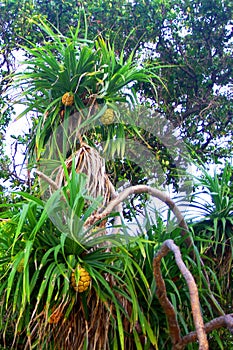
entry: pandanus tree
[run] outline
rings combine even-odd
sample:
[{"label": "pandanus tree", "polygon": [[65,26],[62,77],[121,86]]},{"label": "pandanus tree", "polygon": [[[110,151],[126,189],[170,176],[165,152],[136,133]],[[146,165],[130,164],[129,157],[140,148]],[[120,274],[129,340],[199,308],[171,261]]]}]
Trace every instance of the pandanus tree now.
[{"label": "pandanus tree", "polygon": [[[135,82],[146,82],[154,89],[153,80],[158,77],[147,67],[141,67],[134,59],[134,52],[125,57],[124,52],[115,53],[113,44],[103,39],[100,34],[93,42],[88,40],[87,35],[80,39],[79,27],[65,36],[47,22],[37,19],[34,23],[44,36],[44,43],[39,45],[27,41],[24,47],[26,59],[22,70],[14,75],[13,80],[20,92],[17,103],[22,103],[26,108],[19,118],[28,113],[32,116],[31,138],[27,148],[26,158],[30,168],[36,169],[41,187],[43,200],[24,193],[18,193],[29,202],[22,205],[24,215],[7,212],[10,219],[2,228],[11,248],[1,263],[3,272],[3,289],[8,288],[3,302],[2,315],[6,307],[11,319],[10,323],[3,321],[4,339],[9,329],[13,329],[13,346],[20,346],[18,342],[26,335],[25,347],[37,346],[41,348],[76,348],[101,349],[130,347],[137,341],[155,345],[157,341],[145,316],[140,309],[136,289],[140,289],[146,304],[150,288],[142,270],[125,248],[128,241],[132,241],[123,226],[123,235],[112,233],[104,236],[106,221],[106,217],[95,222],[91,216],[101,212],[115,196],[115,190],[106,174],[104,160],[99,153],[104,141],[105,151],[123,155],[126,127],[121,115],[136,107],[137,97],[133,87]],[[144,286],[133,280],[137,275],[142,277]],[[136,127],[133,132],[140,134]]]},{"label": "pandanus tree", "polygon": [[[116,153],[123,155],[124,151],[125,126],[124,109],[132,109],[137,103],[137,96],[133,89],[134,83],[143,82],[149,83],[154,90],[153,80],[158,77],[147,67],[141,67],[134,59],[134,51],[126,59],[123,51],[117,54],[114,50],[114,44],[104,40],[100,35],[93,41],[79,37],[79,27],[75,32],[70,31],[69,36],[65,37],[56,29],[41,21],[37,25],[40,30],[44,32],[45,40],[43,46],[29,43],[25,49],[29,57],[24,63],[27,68],[24,72],[14,76],[14,80],[23,90],[18,102],[28,106],[22,114],[30,112],[36,114],[33,119],[32,132],[33,136],[28,147],[29,163],[34,161],[43,163],[42,158],[57,159],[61,156],[66,159],[68,154],[76,152],[77,172],[79,167],[96,186],[92,186],[98,188],[96,181],[100,180],[103,164],[94,148],[89,146],[94,144],[98,147],[98,143],[107,141],[108,145],[105,150],[112,148],[110,152],[112,156]],[[107,190],[104,184],[102,194],[104,196]],[[98,126],[99,134],[95,134]],[[86,186],[91,186],[89,181]],[[112,144],[109,140],[115,140]]]}]

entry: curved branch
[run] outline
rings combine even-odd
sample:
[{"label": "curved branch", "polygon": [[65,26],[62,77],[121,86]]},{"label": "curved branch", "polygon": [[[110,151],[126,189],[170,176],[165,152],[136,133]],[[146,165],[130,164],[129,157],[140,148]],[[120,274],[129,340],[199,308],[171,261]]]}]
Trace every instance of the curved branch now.
[{"label": "curved branch", "polygon": [[162,276],[162,274],[160,266],[161,259],[165,256],[166,256],[169,251],[168,245],[164,244],[163,244],[158,252],[154,258],[153,263],[153,271],[156,283],[156,294],[163,309],[166,315],[168,322],[169,332],[171,339],[173,347],[174,346],[179,343],[180,344],[182,340],[181,338],[179,325],[177,319],[175,310],[172,304],[169,300],[167,296],[166,288],[164,280]]},{"label": "curved branch", "polygon": [[169,328],[173,346],[173,350],[183,349],[182,341],[180,337],[180,331],[176,317],[175,311],[167,296],[165,284],[161,273],[160,266],[161,259],[168,254],[169,251],[172,251],[175,257],[176,263],[185,279],[189,289],[190,298],[193,318],[196,330],[196,335],[198,339],[199,343],[199,350],[207,350],[209,349],[207,337],[201,311],[197,286],[194,279],[192,275],[183,262],[179,247],[174,244],[173,240],[169,239],[164,241],[160,249],[154,258],[153,265],[154,275],[156,282],[156,293],[159,299],[160,303],[163,308],[168,320]]},{"label": "curved branch", "polygon": [[[233,332],[233,314],[226,314],[228,315],[221,316],[214,319],[204,325],[205,332],[208,333],[216,329],[222,328],[223,327],[228,328],[228,329],[232,334]],[[197,332],[193,331],[195,332],[191,332],[182,338],[180,344],[179,344],[181,347],[182,348],[186,345],[197,340]]]},{"label": "curved branch", "polygon": [[192,241],[190,237],[186,237],[189,230],[187,225],[182,214],[172,199],[165,193],[159,190],[146,185],[136,185],[125,189],[120,193],[119,193],[117,197],[112,200],[103,211],[102,214],[94,215],[87,220],[85,225],[89,225],[93,224],[97,221],[102,219],[107,216],[121,203],[128,197],[133,194],[147,193],[154,197],[159,199],[169,207],[177,219],[180,227],[182,228],[181,235],[184,236],[188,247],[192,247]]}]

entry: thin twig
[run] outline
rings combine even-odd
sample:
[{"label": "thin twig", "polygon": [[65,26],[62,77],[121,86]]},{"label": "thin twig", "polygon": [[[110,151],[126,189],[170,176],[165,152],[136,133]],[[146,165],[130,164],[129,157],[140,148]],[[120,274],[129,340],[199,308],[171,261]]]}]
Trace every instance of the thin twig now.
[{"label": "thin twig", "polygon": [[59,189],[59,186],[49,177],[43,173],[37,170],[35,170],[35,173],[41,178],[45,181],[51,186],[54,191],[55,189],[55,191]]}]

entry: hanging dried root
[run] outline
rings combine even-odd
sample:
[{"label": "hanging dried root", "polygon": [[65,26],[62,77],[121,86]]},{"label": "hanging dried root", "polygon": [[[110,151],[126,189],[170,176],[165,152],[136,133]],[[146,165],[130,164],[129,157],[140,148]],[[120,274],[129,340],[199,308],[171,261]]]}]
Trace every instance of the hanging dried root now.
[{"label": "hanging dried root", "polygon": [[[93,198],[102,197],[103,199],[102,204],[95,214],[100,213],[107,206],[109,202],[117,196],[115,189],[108,177],[105,170],[105,161],[100,155],[97,150],[83,142],[81,142],[81,147],[64,162],[66,169],[61,165],[52,171],[50,175],[46,175],[40,171],[36,170],[36,172],[39,176],[39,178],[46,182],[49,189],[50,196],[55,191],[59,189],[67,183],[66,174],[65,170],[68,170],[68,174],[71,174],[73,161],[77,173],[83,173],[87,175],[87,180],[86,187],[88,195]],[[120,230],[117,227],[121,225],[121,220],[120,216],[116,216],[114,223],[115,228],[112,233],[116,233]],[[105,228],[106,224],[106,220],[102,220],[100,225],[97,226],[100,228]],[[115,208],[120,214],[122,211],[122,207],[120,203]],[[101,235],[103,235],[105,231],[100,229]],[[86,229],[91,225],[85,225]]]},{"label": "hanging dried root", "polygon": [[[65,161],[65,165],[67,170],[70,175],[72,167],[72,162],[75,161],[75,168],[77,173],[83,173],[87,175],[87,181],[86,186],[88,194],[89,195],[94,198],[101,196],[103,197],[103,202],[102,204],[104,208],[108,204],[110,200],[116,197],[116,193],[114,187],[110,181],[105,171],[105,164],[104,160],[95,149],[91,147],[84,143],[82,143],[81,147]],[[36,172],[42,180],[44,180],[48,185],[50,190],[50,194],[59,189],[66,183],[66,178],[64,169],[62,165],[52,171],[49,176],[45,174],[38,170]]]},{"label": "hanging dried root", "polygon": [[[94,198],[101,196],[103,197],[103,207],[112,199],[113,193],[113,187],[109,179],[106,174],[105,169],[105,164],[104,160],[94,148],[82,142],[81,147],[65,161],[65,165],[69,173],[71,173],[72,166],[72,162],[75,161],[75,168],[77,173],[83,173],[87,175],[87,181],[86,185],[87,191],[90,196]],[[66,182],[65,173],[63,168],[64,167],[60,166],[52,172],[51,177],[52,179],[56,173],[56,176],[54,182],[56,184],[57,188],[61,188]]]},{"label": "hanging dried root", "polygon": [[161,259],[168,254],[170,250],[174,253],[176,262],[179,268],[187,283],[189,290],[193,317],[200,346],[200,349],[204,350],[208,350],[208,343],[206,334],[204,328],[204,324],[203,319],[201,314],[201,310],[199,301],[198,290],[194,279],[192,275],[186,267],[182,259],[179,247],[175,245],[173,241],[169,239],[164,242],[155,257],[153,263],[154,276],[156,281],[156,293],[160,302],[160,303],[163,308],[168,320],[170,334],[172,341],[173,346],[173,350],[178,350],[177,344],[181,343],[180,329],[177,320],[175,311],[167,296],[165,284],[162,275],[160,268]]}]

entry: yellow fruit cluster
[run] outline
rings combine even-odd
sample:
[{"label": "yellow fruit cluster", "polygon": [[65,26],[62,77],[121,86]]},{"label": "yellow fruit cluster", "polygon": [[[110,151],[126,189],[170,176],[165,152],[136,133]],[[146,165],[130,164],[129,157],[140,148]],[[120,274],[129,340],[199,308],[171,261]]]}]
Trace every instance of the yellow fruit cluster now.
[{"label": "yellow fruit cluster", "polygon": [[72,106],[74,102],[74,96],[72,92],[66,92],[62,97],[62,101],[63,105],[68,106]]},{"label": "yellow fruit cluster", "polygon": [[75,272],[72,272],[71,279],[71,283],[73,287],[77,292],[81,293],[87,290],[90,284],[91,280],[91,278],[88,272],[83,268],[78,265],[77,267],[79,276],[79,280],[77,285],[75,277]]},{"label": "yellow fruit cluster", "polygon": [[108,108],[105,112],[101,117],[100,119],[101,123],[105,125],[109,125],[113,123],[114,119],[114,113],[113,109]]}]

